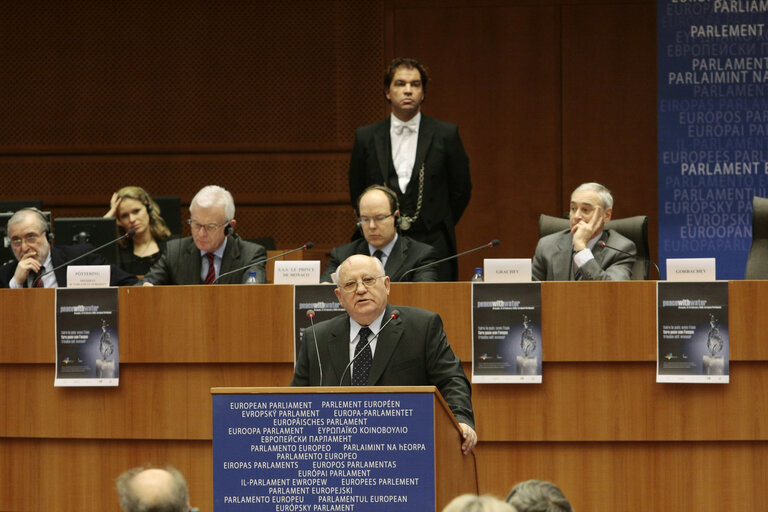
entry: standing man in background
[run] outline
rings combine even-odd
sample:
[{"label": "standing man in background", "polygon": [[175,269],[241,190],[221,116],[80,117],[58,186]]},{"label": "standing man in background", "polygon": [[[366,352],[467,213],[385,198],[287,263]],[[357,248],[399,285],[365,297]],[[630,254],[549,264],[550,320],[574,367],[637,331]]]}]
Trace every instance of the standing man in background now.
[{"label": "standing man in background", "polygon": [[[386,185],[397,192],[401,213],[400,230],[409,237],[432,246],[440,259],[456,254],[455,227],[467,206],[471,196],[471,183],[469,162],[456,126],[421,114],[421,105],[425,98],[428,76],[423,64],[412,58],[396,58],[390,65],[384,77],[384,95],[391,104],[391,116],[383,121],[357,129],[349,169],[350,199],[353,206],[366,187],[375,184]],[[454,260],[437,266],[438,281],[455,281],[458,277],[458,263]]]}]

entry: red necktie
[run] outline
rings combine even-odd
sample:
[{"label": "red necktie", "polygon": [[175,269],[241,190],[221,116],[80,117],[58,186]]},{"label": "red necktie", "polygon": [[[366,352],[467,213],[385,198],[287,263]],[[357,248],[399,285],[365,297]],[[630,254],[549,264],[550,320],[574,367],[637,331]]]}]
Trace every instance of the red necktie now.
[{"label": "red necktie", "polygon": [[37,274],[34,275],[34,286],[38,288],[42,288],[44,287],[43,280],[41,277],[42,275],[45,271],[45,267],[43,266],[42,266]]},{"label": "red necktie", "polygon": [[206,256],[208,260],[209,265],[206,277],[205,276],[204,284],[213,284],[216,278],[215,272],[214,259],[214,253],[207,253]]}]

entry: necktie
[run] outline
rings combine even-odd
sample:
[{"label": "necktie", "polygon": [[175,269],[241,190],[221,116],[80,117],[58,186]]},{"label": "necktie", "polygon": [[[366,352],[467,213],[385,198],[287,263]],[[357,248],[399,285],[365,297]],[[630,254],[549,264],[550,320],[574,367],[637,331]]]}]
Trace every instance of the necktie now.
[{"label": "necktie", "polygon": [[369,344],[367,343],[368,337],[371,333],[370,329],[364,327],[359,332],[360,338],[355,349],[355,354],[356,358],[354,362],[352,381],[352,386],[362,386],[367,385],[372,362],[372,352]]},{"label": "necktie", "polygon": [[393,127],[394,132],[398,135],[410,135],[411,133],[415,133],[416,129],[412,126],[408,124],[404,123],[402,124],[395,124]]},{"label": "necktie", "polygon": [[208,260],[208,265],[209,263],[207,274],[204,281],[204,284],[213,284],[216,278],[215,274],[214,255],[213,253],[207,253],[206,256]]},{"label": "necktie", "polygon": [[379,250],[376,250],[373,255],[373,256],[381,261],[383,261],[382,259],[384,255],[383,251]]},{"label": "necktie", "polygon": [[39,278],[44,274],[45,270],[45,266],[42,266],[37,274],[33,274],[32,281],[34,287],[38,288],[42,288],[44,287],[43,280]]}]

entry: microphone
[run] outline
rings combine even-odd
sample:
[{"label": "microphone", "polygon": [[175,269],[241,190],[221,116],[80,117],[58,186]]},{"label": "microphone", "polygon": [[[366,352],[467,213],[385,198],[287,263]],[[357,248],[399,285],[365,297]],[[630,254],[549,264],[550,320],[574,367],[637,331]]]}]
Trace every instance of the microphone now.
[{"label": "microphone", "polygon": [[351,366],[356,358],[361,354],[363,349],[367,346],[371,344],[379,335],[390,322],[400,316],[400,312],[398,309],[394,309],[391,313],[389,319],[384,323],[376,334],[369,339],[366,343],[357,353],[347,365],[342,373],[339,383],[339,386],[342,386],[343,378],[347,371]]},{"label": "microphone", "polygon": [[[605,242],[601,240],[596,245],[601,248],[605,248],[610,249],[623,254],[636,258],[638,256],[606,244]],[[649,258],[650,263],[655,267],[660,279],[661,277],[660,269],[657,264],[653,260]]]},{"label": "microphone", "polygon": [[31,287],[35,287],[40,280],[45,276],[50,274],[79,260],[102,249],[119,242],[120,240],[132,238],[136,234],[135,230],[131,229],[121,236],[113,240],[73,258],[66,262],[37,276],[33,282]]},{"label": "microphone", "polygon": [[236,273],[244,270],[249,268],[258,263],[266,263],[273,260],[277,259],[289,254],[302,250],[310,249],[314,246],[313,242],[309,241],[299,247],[265,259],[258,260],[245,266],[220,274],[214,281],[213,284],[216,284],[222,277]]},{"label": "microphone", "polygon": [[403,273],[400,277],[401,282],[405,276],[409,274],[429,267],[435,265],[454,259],[458,258],[466,254],[472,253],[485,248],[490,248],[498,246],[500,243],[499,239],[495,239],[490,242],[481,246],[463,252],[455,255],[450,256],[446,258],[423,265],[409,270]]},{"label": "microphone", "polygon": [[323,380],[323,375],[322,364],[320,358],[316,335],[315,330],[314,320],[315,314],[315,310],[309,309],[306,314],[309,319],[310,319],[314,341],[315,348],[318,361],[318,365],[320,374],[320,380],[318,384],[320,386],[322,386]]}]

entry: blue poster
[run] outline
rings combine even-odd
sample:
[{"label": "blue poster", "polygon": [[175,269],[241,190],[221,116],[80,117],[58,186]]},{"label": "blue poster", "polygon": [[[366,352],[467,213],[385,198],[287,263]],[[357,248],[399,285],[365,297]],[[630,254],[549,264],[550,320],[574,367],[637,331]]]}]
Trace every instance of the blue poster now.
[{"label": "blue poster", "polygon": [[664,261],[669,258],[717,258],[717,279],[743,279],[752,233],[751,220],[753,195],[768,197],[768,2],[757,0],[709,0],[699,1],[659,0],[657,21],[658,81],[658,181],[659,257],[663,279],[666,274]]}]

